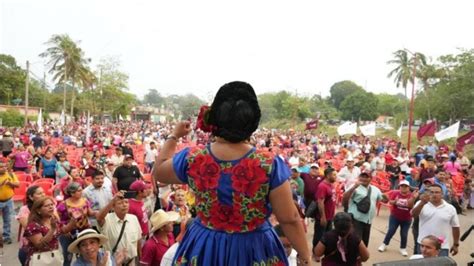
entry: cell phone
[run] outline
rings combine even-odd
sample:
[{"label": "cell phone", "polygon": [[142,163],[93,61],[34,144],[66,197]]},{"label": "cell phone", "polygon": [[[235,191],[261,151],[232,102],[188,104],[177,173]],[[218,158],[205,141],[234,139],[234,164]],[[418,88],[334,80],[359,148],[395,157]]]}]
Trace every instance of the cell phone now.
[{"label": "cell phone", "polygon": [[137,193],[136,191],[126,191],[124,194],[124,198],[128,199],[135,198]]}]

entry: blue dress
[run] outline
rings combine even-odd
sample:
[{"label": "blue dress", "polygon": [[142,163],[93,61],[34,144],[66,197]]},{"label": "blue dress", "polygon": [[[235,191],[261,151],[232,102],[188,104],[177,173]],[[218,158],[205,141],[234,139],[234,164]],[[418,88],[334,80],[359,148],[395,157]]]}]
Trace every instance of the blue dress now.
[{"label": "blue dress", "polygon": [[208,145],[205,149],[195,148],[187,148],[176,154],[173,159],[174,171],[182,182],[188,184],[195,194],[196,202],[197,218],[188,229],[174,257],[174,265],[234,265],[238,266],[253,265],[288,265],[285,251],[277,235],[268,220],[271,213],[269,198],[270,191],[286,182],[291,173],[283,160],[267,152],[256,151],[254,147],[244,156],[240,159],[231,161],[223,161],[215,158]]}]

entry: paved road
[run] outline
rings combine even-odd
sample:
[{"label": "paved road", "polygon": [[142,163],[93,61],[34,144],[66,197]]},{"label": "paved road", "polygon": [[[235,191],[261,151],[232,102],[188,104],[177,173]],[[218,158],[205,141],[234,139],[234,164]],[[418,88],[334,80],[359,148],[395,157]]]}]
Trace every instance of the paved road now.
[{"label": "paved road", "polygon": [[[380,216],[376,217],[372,227],[371,236],[369,243],[370,259],[365,265],[372,265],[373,263],[389,261],[401,260],[405,258],[399,254],[399,249],[400,238],[398,233],[393,237],[391,242],[386,251],[382,253],[377,251],[378,246],[382,243],[383,239],[388,228],[388,220],[389,210],[383,207],[380,212]],[[18,250],[18,243],[16,240],[18,229],[18,223],[12,222],[13,227],[12,230],[14,237],[14,243],[10,245],[5,245],[3,252],[4,254],[0,265],[11,266],[20,265],[17,258]],[[460,265],[466,265],[470,261],[474,261],[474,259],[470,258],[470,253],[474,251],[474,231],[469,238],[462,242],[459,250],[459,254],[452,258]],[[465,232],[474,222],[474,210],[469,210],[468,215],[460,215],[461,230],[461,234]],[[413,251],[413,238],[410,230],[409,234],[408,245],[409,254],[411,255]],[[311,244],[312,234],[312,226],[311,224],[307,238],[309,243]],[[316,262],[314,265],[318,265]]]}]

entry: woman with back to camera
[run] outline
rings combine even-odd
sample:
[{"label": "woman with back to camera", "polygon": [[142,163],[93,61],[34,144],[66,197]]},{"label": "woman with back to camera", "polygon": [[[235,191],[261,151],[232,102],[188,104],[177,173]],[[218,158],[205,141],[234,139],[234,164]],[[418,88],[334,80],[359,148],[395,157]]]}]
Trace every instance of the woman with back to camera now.
[{"label": "woman with back to camera", "polygon": [[298,253],[299,265],[309,265],[311,258],[304,231],[296,208],[293,202],[288,178],[290,174],[289,169],[282,159],[267,152],[258,151],[246,142],[257,128],[261,116],[256,94],[248,83],[235,81],[224,85],[219,90],[210,109],[201,108],[201,113],[198,118],[199,128],[212,132],[216,141],[203,148],[187,148],[173,156],[178,139],[190,133],[191,129],[189,121],[176,124],[172,134],[168,135],[155,164],[154,178],[163,183],[188,183],[195,193],[196,199],[197,218],[187,231],[174,258],[176,265],[288,265],[285,251],[277,235],[268,221],[268,217],[273,212],[278,219],[283,230]]},{"label": "woman with back to camera", "polygon": [[334,218],[334,225],[335,229],[325,233],[315,248],[315,256],[319,257],[323,257],[321,263],[322,266],[350,266],[361,265],[361,262],[367,261],[369,257],[369,252],[364,243],[358,235],[354,233],[353,228],[351,214],[344,212],[338,212]]}]

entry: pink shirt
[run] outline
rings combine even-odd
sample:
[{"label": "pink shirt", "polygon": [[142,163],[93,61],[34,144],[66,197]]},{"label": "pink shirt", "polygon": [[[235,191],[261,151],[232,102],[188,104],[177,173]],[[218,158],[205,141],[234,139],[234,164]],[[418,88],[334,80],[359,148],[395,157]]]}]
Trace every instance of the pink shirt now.
[{"label": "pink shirt", "polygon": [[26,151],[21,151],[23,152],[19,152],[15,153],[14,157],[15,161],[14,163],[14,167],[20,168],[24,168],[28,167],[28,161],[31,157],[30,153]]},{"label": "pink shirt", "polygon": [[[16,217],[16,218],[18,221],[23,218],[28,218],[30,211],[28,208],[29,207],[25,205],[21,207],[17,216]],[[23,235],[25,230],[26,229],[22,227],[20,233],[20,248],[28,245],[28,241]]]},{"label": "pink shirt", "polygon": [[449,161],[445,163],[443,169],[448,172],[452,175],[456,175],[457,173],[461,171],[461,166],[460,164],[456,162],[452,163],[453,162]]},{"label": "pink shirt", "polygon": [[130,199],[129,202],[129,212],[127,213],[135,215],[140,224],[142,232],[142,236],[147,236],[149,231],[148,226],[148,217],[146,209],[143,201],[139,201],[135,199]]}]

